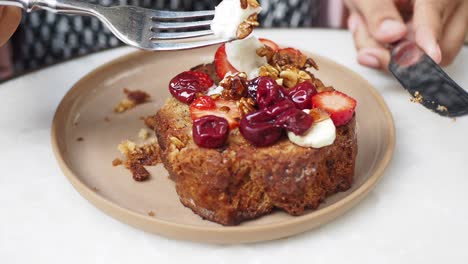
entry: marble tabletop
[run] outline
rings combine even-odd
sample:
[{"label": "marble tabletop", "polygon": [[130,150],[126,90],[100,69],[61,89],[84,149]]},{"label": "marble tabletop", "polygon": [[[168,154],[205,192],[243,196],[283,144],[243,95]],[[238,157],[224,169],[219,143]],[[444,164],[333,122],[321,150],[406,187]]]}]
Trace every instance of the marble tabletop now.
[{"label": "marble tabletop", "polygon": [[[219,246],[172,240],[146,233],[123,224],[104,214],[81,197],[62,174],[53,156],[50,141],[50,130],[53,114],[62,97],[73,84],[96,67],[134,50],[130,48],[122,48],[98,53],[60,64],[9,81],[0,85],[0,144],[3,149],[0,153],[0,166],[3,171],[0,177],[0,263],[183,263],[339,263],[465,263],[468,258],[468,190],[468,118],[449,119],[441,117],[410,101],[409,96],[389,75],[359,66],[356,61],[351,35],[343,31],[319,30],[259,30],[258,35],[271,38],[285,45],[290,45],[326,56],[356,71],[369,81],[384,97],[394,117],[397,131],[397,144],[394,158],[381,182],[358,206],[336,220],[318,229],[290,238],[259,244]],[[468,87],[468,48],[465,47],[453,65],[447,68],[447,72],[463,87]]]}]

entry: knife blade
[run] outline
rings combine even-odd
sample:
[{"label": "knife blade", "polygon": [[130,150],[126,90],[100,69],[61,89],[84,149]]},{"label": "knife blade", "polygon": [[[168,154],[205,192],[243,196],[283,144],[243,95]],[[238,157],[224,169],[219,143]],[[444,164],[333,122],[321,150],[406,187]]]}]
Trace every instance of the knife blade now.
[{"label": "knife blade", "polygon": [[413,96],[413,100],[420,103],[427,108],[443,116],[450,117],[456,117],[468,114],[468,92],[463,89],[444,72],[437,63],[436,63],[427,55],[413,42],[408,40],[404,40],[393,46],[391,53],[391,60],[389,66],[389,70],[407,91]]}]

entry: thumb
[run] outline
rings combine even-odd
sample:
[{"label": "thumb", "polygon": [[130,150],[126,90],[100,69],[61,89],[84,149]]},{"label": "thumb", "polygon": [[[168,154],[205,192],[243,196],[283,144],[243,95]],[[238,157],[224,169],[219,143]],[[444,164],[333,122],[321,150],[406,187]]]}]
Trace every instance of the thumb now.
[{"label": "thumb", "polygon": [[366,23],[370,33],[377,41],[385,43],[391,43],[402,39],[407,33],[407,28],[393,0],[348,0],[347,2],[351,9],[353,9],[361,14]]}]

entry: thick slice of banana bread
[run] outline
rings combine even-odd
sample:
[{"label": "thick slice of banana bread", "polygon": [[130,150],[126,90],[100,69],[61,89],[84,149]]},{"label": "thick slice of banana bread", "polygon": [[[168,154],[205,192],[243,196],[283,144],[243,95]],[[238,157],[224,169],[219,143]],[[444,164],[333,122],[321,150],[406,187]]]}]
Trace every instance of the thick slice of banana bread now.
[{"label": "thick slice of banana bread", "polygon": [[245,220],[256,218],[269,213],[275,208],[281,209],[292,215],[302,215],[306,209],[315,209],[327,196],[349,189],[353,180],[357,150],[356,121],[354,117],[346,126],[337,127],[337,136],[333,145],[318,149],[300,147],[289,141],[287,137],[272,146],[259,148],[252,145],[241,135],[238,129],[232,130],[227,143],[223,149],[211,149],[201,148],[194,143],[192,136],[192,121],[190,117],[189,107],[171,97],[154,117],[153,124],[161,147],[163,163],[176,184],[176,189],[183,204],[205,219],[225,225],[236,225]]}]

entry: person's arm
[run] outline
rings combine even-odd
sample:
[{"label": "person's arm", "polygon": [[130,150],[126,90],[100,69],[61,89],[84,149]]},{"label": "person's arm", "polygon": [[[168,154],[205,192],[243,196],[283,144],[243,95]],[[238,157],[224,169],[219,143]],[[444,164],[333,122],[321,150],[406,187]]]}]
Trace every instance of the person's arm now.
[{"label": "person's arm", "polygon": [[[438,63],[442,65],[447,65],[451,63],[462,48],[468,29],[468,0],[344,0],[351,12],[348,22],[348,26],[353,33],[354,39],[358,53],[358,61],[363,65],[374,68],[385,69],[390,59],[390,55],[386,45],[406,37],[413,38],[422,49]],[[410,21],[403,21],[402,11],[412,12],[412,17]]]},{"label": "person's arm", "polygon": [[13,34],[17,28],[20,22],[21,18],[21,9],[20,9],[16,7],[12,7],[0,6],[0,46],[3,46]]}]

